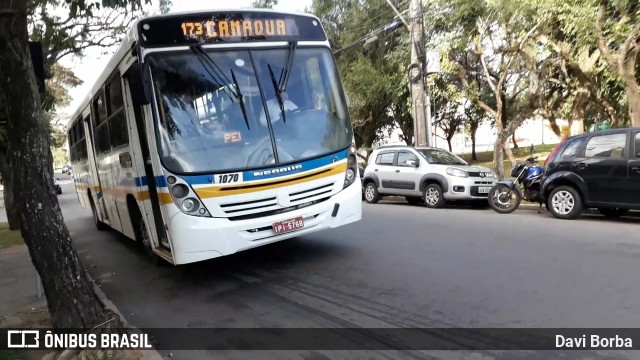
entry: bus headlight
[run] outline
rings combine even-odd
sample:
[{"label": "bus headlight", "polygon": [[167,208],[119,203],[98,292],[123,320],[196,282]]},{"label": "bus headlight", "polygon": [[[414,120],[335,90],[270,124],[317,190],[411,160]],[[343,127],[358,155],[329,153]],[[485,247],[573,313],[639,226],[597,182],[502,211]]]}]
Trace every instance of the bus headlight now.
[{"label": "bus headlight", "polygon": [[357,172],[357,164],[355,151],[355,147],[353,144],[349,149],[349,154],[347,157],[347,170],[345,174],[344,184],[343,188],[346,188],[351,185],[355,181]]},{"label": "bus headlight", "polygon": [[346,176],[345,181],[351,183],[352,183],[355,177],[355,173],[353,169],[352,168],[348,168],[347,173],[346,171]]},{"label": "bus headlight", "polygon": [[171,189],[171,193],[174,198],[182,198],[186,197],[189,193],[189,190],[187,186],[183,184],[176,184],[178,185],[174,185]]},{"label": "bus headlight", "polygon": [[182,212],[190,216],[207,217],[211,217],[211,215],[204,204],[200,200],[198,194],[184,180],[174,175],[167,175],[167,182],[169,185],[169,192],[176,207]]},{"label": "bus headlight", "polygon": [[196,210],[199,206],[199,202],[195,199],[191,198],[186,198],[182,203],[182,209],[186,212],[192,212]]}]

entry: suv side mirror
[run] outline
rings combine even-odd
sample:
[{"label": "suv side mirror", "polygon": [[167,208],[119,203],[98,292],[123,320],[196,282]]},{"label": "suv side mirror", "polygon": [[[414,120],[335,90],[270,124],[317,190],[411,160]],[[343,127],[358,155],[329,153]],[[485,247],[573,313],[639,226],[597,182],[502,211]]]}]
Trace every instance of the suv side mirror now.
[{"label": "suv side mirror", "polygon": [[418,167],[419,165],[419,160],[415,159],[417,160],[409,160],[405,161],[405,165],[413,167]]}]

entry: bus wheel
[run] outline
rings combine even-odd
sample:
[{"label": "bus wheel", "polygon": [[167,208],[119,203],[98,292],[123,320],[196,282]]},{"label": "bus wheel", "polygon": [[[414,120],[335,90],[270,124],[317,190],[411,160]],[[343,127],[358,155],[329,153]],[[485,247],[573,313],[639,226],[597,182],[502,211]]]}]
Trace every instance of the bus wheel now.
[{"label": "bus wheel", "polygon": [[105,224],[99,220],[97,210],[93,200],[91,200],[90,203],[92,211],[93,218],[97,229],[100,231],[102,231],[106,229],[107,228],[106,224]]},{"label": "bus wheel", "polygon": [[154,265],[162,265],[162,259],[153,251],[149,233],[145,223],[143,219],[139,216],[138,227],[138,237],[148,259]]}]

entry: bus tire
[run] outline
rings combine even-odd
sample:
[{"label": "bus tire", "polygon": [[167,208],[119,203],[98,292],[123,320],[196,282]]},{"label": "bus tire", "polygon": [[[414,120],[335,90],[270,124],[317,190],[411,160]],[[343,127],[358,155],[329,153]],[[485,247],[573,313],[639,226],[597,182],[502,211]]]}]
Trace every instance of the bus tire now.
[{"label": "bus tire", "polygon": [[131,216],[132,224],[134,228],[136,240],[141,247],[144,252],[145,256],[151,264],[158,266],[162,265],[165,261],[153,251],[151,244],[150,236],[145,222],[139,210],[136,206],[136,209],[131,212]]},{"label": "bus tire", "polygon": [[98,217],[97,209],[93,200],[94,199],[90,197],[90,204],[92,212],[94,222],[96,227],[98,231],[103,231],[107,229],[107,225],[100,221]]}]

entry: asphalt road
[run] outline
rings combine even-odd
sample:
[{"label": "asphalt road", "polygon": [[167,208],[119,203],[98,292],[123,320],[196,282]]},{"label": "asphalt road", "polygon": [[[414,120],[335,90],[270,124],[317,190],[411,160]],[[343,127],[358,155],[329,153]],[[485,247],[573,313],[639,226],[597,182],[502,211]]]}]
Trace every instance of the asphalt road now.
[{"label": "asphalt road", "polygon": [[[434,210],[402,203],[364,204],[363,221],[346,227],[290,240],[215,260],[177,267],[155,267],[147,263],[133,242],[109,231],[99,233],[93,225],[89,210],[81,209],[71,185],[65,185],[59,198],[65,219],[83,261],[99,285],[133,325],[140,327],[329,327],[555,327],[637,327],[640,322],[640,239],[637,235],[640,218],[611,221],[590,215],[574,221],[555,220],[550,214],[522,209],[510,215],[501,215],[489,210],[454,208]],[[561,356],[565,359],[634,359],[638,354],[618,352],[599,353],[570,351],[546,352],[379,352],[281,351],[260,354],[259,358],[400,358],[545,359]],[[175,359],[257,358],[257,352],[174,352]]]}]

